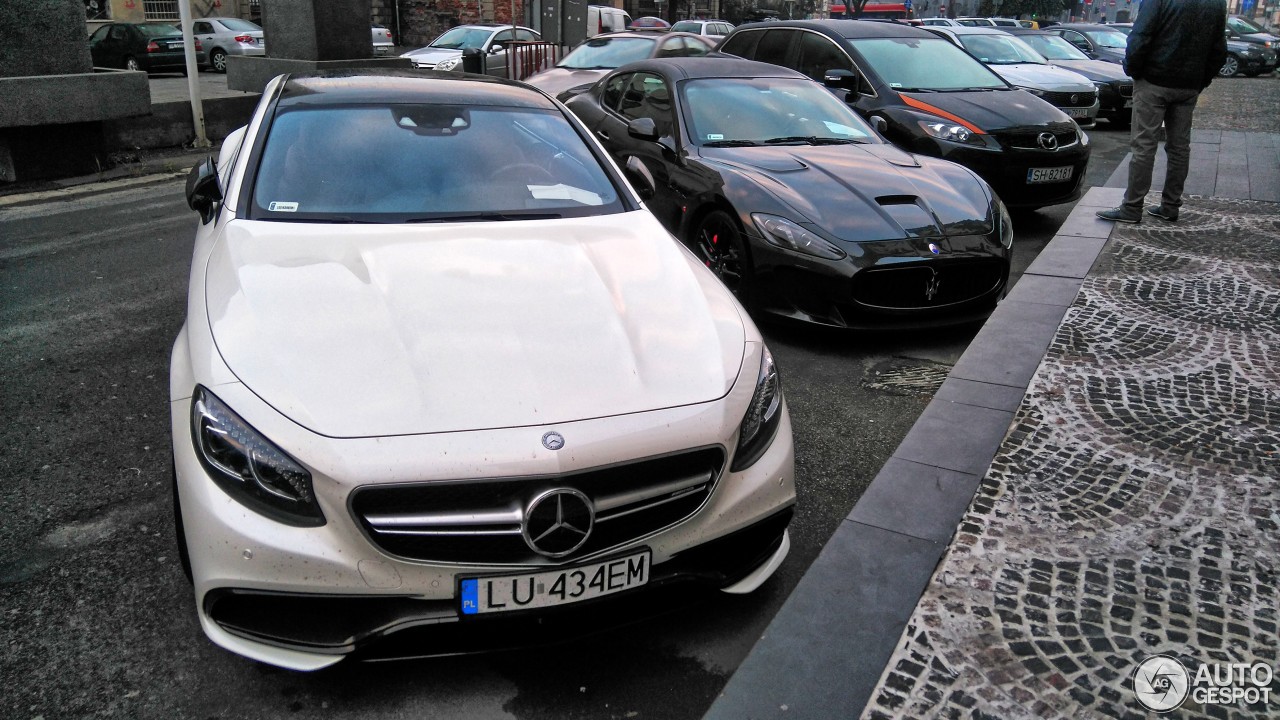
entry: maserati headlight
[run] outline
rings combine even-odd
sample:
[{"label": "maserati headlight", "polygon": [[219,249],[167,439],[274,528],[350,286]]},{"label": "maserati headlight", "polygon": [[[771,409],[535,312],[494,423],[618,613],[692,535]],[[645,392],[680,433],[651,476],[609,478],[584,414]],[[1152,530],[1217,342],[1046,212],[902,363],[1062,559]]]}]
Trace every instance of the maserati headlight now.
[{"label": "maserati headlight", "polygon": [[1009,211],[1001,200],[997,199],[998,215],[998,237],[1002,246],[1006,248],[1010,248],[1014,239],[1013,224]]},{"label": "maserati headlight", "polygon": [[325,520],[315,497],[309,472],[265,438],[204,387],[198,385],[192,400],[192,432],[198,458],[211,479],[236,500],[258,512],[286,524],[311,527],[323,525]]},{"label": "maserati headlight", "polygon": [[943,122],[920,121],[919,124],[926,134],[938,139],[959,143],[981,146],[986,144],[979,136],[968,128],[962,125]]},{"label": "maserati headlight", "polygon": [[447,59],[440,62],[436,65],[435,69],[439,71],[452,71],[460,65],[462,64],[462,57],[456,57]]},{"label": "maserati headlight", "polygon": [[751,216],[766,241],[772,245],[804,254],[826,259],[837,260],[844,258],[847,254],[832,243],[794,222],[781,217],[762,213],[756,213]]},{"label": "maserati headlight", "polygon": [[783,399],[780,377],[771,354],[764,346],[754,393],[740,427],[739,441],[730,470],[736,472],[746,469],[756,462],[768,448],[776,434],[781,420]]}]

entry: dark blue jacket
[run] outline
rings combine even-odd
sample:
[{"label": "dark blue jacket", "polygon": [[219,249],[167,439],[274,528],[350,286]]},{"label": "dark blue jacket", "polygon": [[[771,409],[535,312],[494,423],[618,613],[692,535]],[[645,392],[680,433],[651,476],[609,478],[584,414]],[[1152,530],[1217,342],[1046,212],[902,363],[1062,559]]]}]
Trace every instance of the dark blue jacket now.
[{"label": "dark blue jacket", "polygon": [[1129,75],[1164,87],[1202,90],[1207,87],[1225,62],[1227,51],[1225,32],[1226,22],[1226,0],[1144,0],[1129,37],[1124,68]]}]

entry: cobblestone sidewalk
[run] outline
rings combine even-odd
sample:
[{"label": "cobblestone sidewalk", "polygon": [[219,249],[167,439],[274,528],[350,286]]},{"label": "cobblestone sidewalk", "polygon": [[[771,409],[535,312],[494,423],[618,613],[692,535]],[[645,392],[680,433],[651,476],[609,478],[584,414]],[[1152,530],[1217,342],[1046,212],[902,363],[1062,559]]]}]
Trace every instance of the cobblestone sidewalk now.
[{"label": "cobblestone sidewalk", "polygon": [[[1136,664],[1153,653],[1173,654],[1193,675],[1201,664],[1218,662],[1277,663],[1277,614],[1280,607],[1280,237],[1280,204],[1189,197],[1177,224],[1149,219],[1139,226],[1119,226],[1066,316],[971,507],[923,596],[862,718],[1145,718],[1130,681]],[[1189,698],[1171,717],[1280,718],[1280,679],[1272,678],[1270,705],[1201,705]]]}]

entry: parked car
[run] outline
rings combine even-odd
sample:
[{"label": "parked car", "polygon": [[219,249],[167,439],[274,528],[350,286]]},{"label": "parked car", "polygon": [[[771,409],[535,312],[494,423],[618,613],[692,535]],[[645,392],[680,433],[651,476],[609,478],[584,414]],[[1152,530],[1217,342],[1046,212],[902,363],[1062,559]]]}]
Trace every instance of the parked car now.
[{"label": "parked car", "polygon": [[922,20],[922,24],[926,26],[963,26],[958,20],[944,17],[938,17],[934,18],[926,18]]},{"label": "parked car", "polygon": [[986,19],[991,23],[992,26],[999,28],[1012,27],[1016,28],[1021,26],[1018,20],[1010,18],[996,17],[991,17]]},{"label": "parked car", "polygon": [[1026,29],[1040,29],[1041,25],[1040,21],[1032,20],[1018,20],[1017,23],[1019,27]]},{"label": "parked car", "polygon": [[478,49],[484,57],[485,73],[498,77],[508,76],[507,45],[513,41],[541,41],[541,36],[531,28],[508,25],[461,25],[446,31],[425,47],[403,53],[400,57],[411,59],[414,68],[462,72],[463,50]]},{"label": "parked car", "polygon": [[652,16],[643,16],[636,19],[629,24],[627,28],[631,30],[654,31],[666,31],[671,29],[671,24],[664,19]]},{"label": "parked car", "polygon": [[[142,23],[109,23],[98,28],[89,38],[89,46],[93,65],[97,67],[118,68],[150,72],[180,72],[185,75],[187,71],[182,30],[172,25],[155,22]],[[206,65],[207,56],[199,39],[194,39],[197,67]]]},{"label": "parked car", "polygon": [[265,44],[262,28],[251,21],[235,18],[211,17],[193,20],[192,29],[193,35],[202,45],[207,54],[208,66],[211,70],[222,73],[226,71],[227,57],[231,55],[252,56],[260,56],[265,54]]},{"label": "parked car", "polygon": [[388,56],[394,51],[394,43],[390,30],[383,26],[374,24],[371,29],[373,51],[375,56]]},{"label": "parked car", "polygon": [[885,122],[884,137],[909,152],[952,160],[977,172],[1009,207],[1039,207],[1068,202],[1078,197],[1090,151],[1088,136],[1065,113],[1022,90],[1018,90],[960,48],[927,29],[893,23],[831,20],[823,21],[784,21],[763,26],[738,27],[718,47],[717,51],[789,67],[823,83],[834,73],[840,94],[864,117]]},{"label": "parked car", "polygon": [[1060,109],[1086,129],[1093,127],[1100,108],[1097,89],[1090,79],[1067,69],[1052,66],[1047,59],[1016,37],[998,28],[964,27],[932,28],[934,32],[951,40],[989,67],[1013,86],[1025,90]]},{"label": "parked car", "polygon": [[1280,50],[1280,36],[1268,31],[1249,19],[1239,15],[1229,15],[1227,21],[1228,39],[1259,45],[1267,49]]},{"label": "parked car", "polygon": [[654,179],[655,193],[647,204],[664,226],[679,238],[749,306],[775,316],[840,327],[875,328],[969,322],[986,316],[1006,289],[1013,236],[1011,220],[987,184],[968,168],[935,158],[913,156],[890,145],[845,104],[801,74],[773,65],[723,58],[648,60],[623,66],[568,104],[620,164],[641,163]]},{"label": "parked car", "polygon": [[1272,72],[1276,69],[1278,52],[1276,48],[1266,46],[1262,44],[1232,39],[1227,39],[1228,55],[1218,75],[1222,77],[1231,77],[1237,74],[1243,74],[1251,77]]},{"label": "parked car", "polygon": [[622,9],[609,6],[592,5],[588,7],[587,28],[587,37],[590,38],[602,33],[624,31],[631,22],[631,17]]},{"label": "parked car", "polygon": [[714,45],[707,37],[681,32],[674,32],[662,35],[624,31],[596,36],[580,44],[553,67],[529,77],[524,81],[564,101],[584,91],[611,70],[625,64],[647,58],[684,57],[705,56],[714,51]]},{"label": "parked car", "polygon": [[200,625],[214,644],[262,662],[303,671],[329,666],[354,653],[371,660],[403,643],[419,656],[557,640],[595,626],[604,607],[644,608],[699,586],[746,594],[760,586],[786,557],[796,481],[791,430],[777,367],[746,312],[711,271],[674,241],[583,127],[552,99],[522,84],[480,76],[350,69],[323,76],[280,76],[267,85],[251,128],[232,132],[219,155],[191,170],[187,200],[199,214],[186,317],[171,357],[170,397],[178,557],[188,563]]},{"label": "parked car", "polygon": [[1090,58],[1123,65],[1127,44],[1127,35],[1109,25],[1088,23],[1065,23],[1052,26],[1049,31],[1057,34],[1079,49]]},{"label": "parked car", "polygon": [[956,21],[960,26],[971,27],[994,27],[995,23],[988,18],[982,17],[961,17],[956,19]]},{"label": "parked car", "polygon": [[1089,79],[1097,88],[1100,107],[1098,116],[1118,126],[1128,126],[1132,119],[1133,81],[1118,64],[1089,59],[1084,53],[1057,35],[1046,31],[1015,29],[1005,29],[1030,46],[1052,65],[1073,71]]},{"label": "parked car", "polygon": [[733,24],[720,20],[684,20],[676,23],[672,26],[672,31],[687,32],[706,37],[715,44],[735,28]]}]

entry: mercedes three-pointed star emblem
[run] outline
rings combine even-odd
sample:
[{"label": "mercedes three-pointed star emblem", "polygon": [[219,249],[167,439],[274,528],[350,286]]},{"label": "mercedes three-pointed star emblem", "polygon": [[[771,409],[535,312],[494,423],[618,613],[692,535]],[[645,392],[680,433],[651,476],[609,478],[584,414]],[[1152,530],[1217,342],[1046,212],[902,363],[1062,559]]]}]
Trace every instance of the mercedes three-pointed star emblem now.
[{"label": "mercedes three-pointed star emblem", "polygon": [[527,506],[522,527],[522,534],[526,543],[533,551],[550,558],[564,557],[579,549],[586,541],[594,526],[595,514],[593,504],[585,494],[573,488],[556,488],[537,495]]}]

